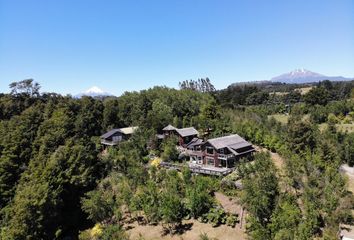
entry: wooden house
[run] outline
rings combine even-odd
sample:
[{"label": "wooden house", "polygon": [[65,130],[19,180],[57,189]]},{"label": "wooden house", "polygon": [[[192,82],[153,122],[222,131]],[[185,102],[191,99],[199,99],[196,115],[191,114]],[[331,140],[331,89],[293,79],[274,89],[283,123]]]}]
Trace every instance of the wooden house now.
[{"label": "wooden house", "polygon": [[193,138],[189,144],[186,147],[190,157],[190,160],[197,163],[198,164],[203,164],[204,154],[203,149],[202,151],[202,146],[205,142],[202,139],[198,138]]},{"label": "wooden house", "polygon": [[205,142],[201,140],[195,140],[191,141],[191,143],[187,145],[187,150],[192,160],[199,164],[216,167],[221,167],[228,168],[233,167],[238,160],[243,157],[246,157],[252,154],[255,150],[251,144],[236,134],[232,135],[210,139]]},{"label": "wooden house", "polygon": [[104,134],[100,137],[101,139],[101,144],[107,146],[113,146],[118,144],[123,141],[128,140],[138,127],[125,127],[127,128],[123,128],[113,129]]},{"label": "wooden house", "polygon": [[169,125],[162,129],[164,137],[165,136],[169,136],[174,135],[178,137],[178,143],[179,145],[184,147],[188,145],[187,144],[191,142],[192,139],[197,138],[198,134],[199,134],[197,130],[193,127],[185,128],[176,128],[171,125]]}]

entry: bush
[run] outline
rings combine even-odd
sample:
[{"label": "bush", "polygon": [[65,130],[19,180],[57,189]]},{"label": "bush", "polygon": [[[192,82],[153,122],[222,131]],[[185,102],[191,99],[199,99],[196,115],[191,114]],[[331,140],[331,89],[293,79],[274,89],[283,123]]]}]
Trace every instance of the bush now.
[{"label": "bush", "polygon": [[129,240],[129,237],[127,233],[123,230],[122,226],[118,225],[109,225],[105,227],[102,234],[100,238],[102,240]]},{"label": "bush", "polygon": [[226,221],[227,226],[235,227],[238,222],[238,216],[234,214],[229,214],[231,215],[227,216]]},{"label": "bush", "polygon": [[223,208],[219,207],[216,207],[216,208],[209,209],[211,210],[207,213],[207,217],[209,224],[210,222],[212,226],[215,227],[219,226],[221,224],[225,224],[226,222],[226,214]]},{"label": "bush", "polygon": [[346,124],[350,124],[352,122],[352,118],[348,115],[343,119],[343,123]]},{"label": "bush", "polygon": [[94,240],[98,239],[102,236],[103,230],[102,225],[98,223],[91,229],[88,229],[84,231],[80,232],[79,236],[79,240]]},{"label": "bush", "polygon": [[331,112],[328,116],[328,123],[337,124],[338,122],[338,118],[332,113]]},{"label": "bush", "polygon": [[161,155],[162,160],[165,161],[169,162],[170,161],[174,161],[178,160],[179,153],[176,147],[176,143],[177,141],[175,137],[170,137],[164,141],[162,145],[163,149],[163,151]]},{"label": "bush", "polygon": [[209,236],[205,233],[201,233],[199,236],[199,240],[217,240],[217,238],[209,238]]}]

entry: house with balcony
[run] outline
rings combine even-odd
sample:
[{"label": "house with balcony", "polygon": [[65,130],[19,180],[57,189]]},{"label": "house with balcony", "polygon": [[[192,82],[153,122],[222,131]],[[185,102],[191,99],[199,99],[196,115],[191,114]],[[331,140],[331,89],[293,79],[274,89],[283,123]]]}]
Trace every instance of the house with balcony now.
[{"label": "house with balcony", "polygon": [[202,139],[198,138],[193,138],[190,143],[186,146],[186,151],[187,153],[190,157],[191,162],[194,162],[198,164],[203,164],[204,155],[204,151],[202,150],[202,146],[205,142]]},{"label": "house with balcony", "polygon": [[189,154],[192,161],[199,165],[214,167],[229,168],[234,167],[236,162],[241,158],[249,156],[255,151],[251,143],[248,142],[238,135],[234,134],[232,135],[210,139],[204,142],[200,139],[194,139],[186,146],[188,154]]},{"label": "house with balcony", "polygon": [[127,127],[125,128],[121,128],[113,129],[104,134],[100,137],[101,139],[101,144],[105,146],[113,146],[117,145],[121,142],[129,139],[132,135],[138,128],[139,127]]}]

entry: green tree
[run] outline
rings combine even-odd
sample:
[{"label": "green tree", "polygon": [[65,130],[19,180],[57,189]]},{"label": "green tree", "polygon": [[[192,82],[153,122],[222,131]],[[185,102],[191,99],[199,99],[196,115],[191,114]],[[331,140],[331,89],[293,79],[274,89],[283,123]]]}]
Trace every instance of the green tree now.
[{"label": "green tree", "polygon": [[147,222],[151,223],[152,222],[157,222],[160,220],[159,205],[160,200],[159,199],[159,191],[157,186],[155,182],[154,182],[150,180],[146,183],[146,186],[144,186],[137,190],[137,192],[135,198],[136,203],[139,207],[139,209],[143,210],[146,218]]},{"label": "green tree", "polygon": [[17,82],[12,82],[9,86],[11,90],[11,94],[17,95],[18,94],[24,94],[30,96],[30,97],[39,96],[39,89],[41,88],[39,83],[33,81],[33,79],[27,79]]},{"label": "green tree", "polygon": [[173,190],[171,191],[166,189],[166,190],[162,192],[160,197],[161,199],[161,203],[160,210],[162,219],[165,225],[164,227],[167,227],[168,232],[171,234],[176,227],[180,225],[183,218],[183,204],[180,197],[177,192]]},{"label": "green tree", "polygon": [[15,196],[11,204],[6,211],[5,221],[6,235],[11,239],[53,239],[57,232],[62,232],[63,237],[71,234],[76,231],[76,235],[81,225],[86,223],[81,219],[83,215],[80,208],[78,208],[83,192],[93,184],[97,170],[95,158],[96,152],[93,144],[82,144],[68,140],[66,146],[60,146],[55,152],[48,156],[37,156],[37,158],[32,160],[27,170],[25,171],[17,188]]},{"label": "green tree", "polygon": [[296,202],[296,198],[288,194],[283,194],[280,199],[273,213],[271,220],[271,226],[270,226],[272,233],[272,239],[279,240],[290,240],[295,239],[295,233],[298,226],[301,221],[301,211]]},{"label": "green tree", "polygon": [[344,160],[348,163],[349,166],[354,166],[354,134],[352,133],[350,134],[348,134],[344,141],[343,148],[343,156]]},{"label": "green tree", "polygon": [[157,100],[153,102],[151,111],[148,112],[147,121],[147,125],[157,131],[161,131],[163,127],[167,125],[172,122],[173,118],[172,111],[171,107],[170,107],[159,100]]},{"label": "green tree", "polygon": [[290,147],[294,152],[299,153],[305,151],[308,147],[308,149],[312,150],[315,148],[316,144],[315,130],[313,126],[310,122],[295,119],[291,119],[289,122],[288,127],[287,140]]},{"label": "green tree", "polygon": [[85,196],[82,200],[82,207],[83,211],[87,213],[89,219],[93,220],[95,222],[100,222],[104,220],[108,219],[112,217],[114,213],[115,203],[113,194],[111,193],[98,190],[94,190],[85,194]]},{"label": "green tree", "polygon": [[163,151],[161,155],[162,159],[165,161],[174,161],[178,160],[178,156],[179,154],[177,149],[176,146],[177,139],[176,138],[172,136],[165,140],[164,141],[162,145]]},{"label": "green tree", "polygon": [[213,204],[213,199],[210,195],[211,191],[210,187],[211,185],[210,181],[206,178],[202,177],[195,177],[191,185],[187,186],[186,195],[186,207],[189,212],[191,216],[191,217],[196,218],[200,217],[202,214],[207,213],[212,206]]},{"label": "green tree", "polygon": [[328,90],[321,86],[319,87],[315,87],[310,90],[304,97],[305,102],[310,105],[317,105],[315,104],[322,105],[326,105],[328,102],[330,97],[329,94]]},{"label": "green tree", "polygon": [[241,197],[241,201],[248,211],[250,215],[248,219],[249,223],[248,232],[253,239],[271,239],[271,229],[270,231],[271,217],[276,207],[279,192],[278,179],[276,173],[276,169],[268,154],[260,153],[255,156],[254,164],[249,164],[240,169],[241,176],[243,176],[242,185],[243,183],[243,189]]}]

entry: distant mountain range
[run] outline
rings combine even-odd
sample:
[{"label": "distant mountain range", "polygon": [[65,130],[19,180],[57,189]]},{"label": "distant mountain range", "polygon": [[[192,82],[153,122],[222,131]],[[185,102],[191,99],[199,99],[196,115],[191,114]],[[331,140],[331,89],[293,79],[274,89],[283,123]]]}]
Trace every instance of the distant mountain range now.
[{"label": "distant mountain range", "polygon": [[354,79],[352,78],[347,78],[340,76],[327,76],[317,73],[304,69],[297,69],[288,73],[282,74],[276,77],[274,77],[269,81],[274,82],[279,82],[291,84],[292,83],[307,83],[316,82],[324,80],[339,81],[346,81]]},{"label": "distant mountain range", "polygon": [[96,86],[94,86],[90,88],[82,93],[80,93],[74,96],[76,98],[81,98],[83,96],[100,97],[114,96],[114,95],[108,92],[104,91],[98,87]]},{"label": "distant mountain range", "polygon": [[[262,84],[278,82],[289,84],[294,84],[311,83],[325,80],[336,81],[346,81],[353,80],[354,78],[348,78],[340,76],[327,76],[317,73],[304,69],[296,69],[288,73],[282,74],[278,76],[274,77],[269,80],[256,81],[242,82],[238,82],[231,85],[255,84]],[[83,96],[89,96],[98,98],[102,97],[113,96],[115,95],[105,91],[96,86],[94,86],[89,89],[85,91],[74,96],[76,98],[80,98]]]},{"label": "distant mountain range", "polygon": [[288,73],[282,74],[278,76],[274,77],[269,80],[250,81],[244,82],[238,82],[231,84],[235,86],[247,84],[245,85],[252,85],[257,84],[255,85],[264,84],[269,84],[277,82],[289,84],[295,84],[312,83],[321,81],[325,80],[336,81],[347,81],[354,80],[354,78],[348,78],[340,76],[327,76],[317,73],[304,69],[295,69],[295,70]]}]

